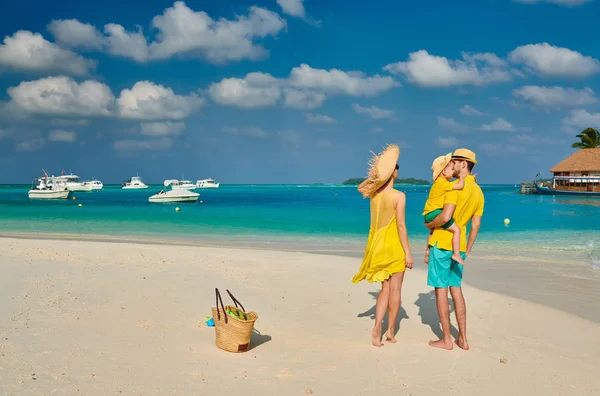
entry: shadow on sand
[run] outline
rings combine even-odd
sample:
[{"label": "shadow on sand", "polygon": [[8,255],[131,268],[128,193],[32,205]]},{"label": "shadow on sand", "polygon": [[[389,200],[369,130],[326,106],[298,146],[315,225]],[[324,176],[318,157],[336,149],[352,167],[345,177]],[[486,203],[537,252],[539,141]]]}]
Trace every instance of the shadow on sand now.
[{"label": "shadow on sand", "polygon": [[[429,326],[434,334],[440,339],[444,336],[441,327],[437,310],[435,294],[433,290],[427,293],[420,293],[418,298],[415,302],[415,304],[419,309],[418,315],[421,316],[421,322],[424,324]],[[458,339],[458,330],[451,323],[451,333],[454,338]],[[452,299],[449,299],[450,311],[449,311],[451,315],[454,311],[454,305]]]},{"label": "shadow on sand", "polygon": [[[409,318],[406,311],[401,306],[397,318],[395,328],[395,336],[400,329],[400,324],[402,319]],[[360,318],[365,317],[369,317],[374,320],[376,312],[376,304],[368,310],[356,316]],[[382,328],[382,333],[384,333],[388,327],[388,315],[386,314],[383,321]],[[378,292],[369,292],[370,296],[371,295],[375,301],[380,293]]]},{"label": "shadow on sand", "polygon": [[268,335],[264,335],[259,332],[255,327],[252,331],[250,345],[250,350],[252,350],[258,347],[263,344],[268,342],[272,340],[272,337]]}]

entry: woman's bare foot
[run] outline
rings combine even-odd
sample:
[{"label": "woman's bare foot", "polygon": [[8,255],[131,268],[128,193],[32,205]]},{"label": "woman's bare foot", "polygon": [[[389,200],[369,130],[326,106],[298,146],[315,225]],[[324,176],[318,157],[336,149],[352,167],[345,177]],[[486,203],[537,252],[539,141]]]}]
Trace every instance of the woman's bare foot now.
[{"label": "woman's bare foot", "polygon": [[429,343],[430,346],[442,349],[451,350],[453,349],[453,344],[451,340],[449,340],[439,339],[441,340],[431,341]]},{"label": "woman's bare foot", "polygon": [[397,339],[396,341],[394,334],[393,336],[393,331],[389,330],[388,330],[385,335],[386,337],[386,341],[387,341],[391,343],[397,343]]},{"label": "woman's bare foot", "polygon": [[467,340],[463,338],[459,337],[455,342],[461,349],[465,350],[469,350],[469,346]]},{"label": "woman's bare foot", "polygon": [[378,347],[382,347],[383,345],[381,342],[381,325],[377,326],[375,326],[372,331],[372,342],[374,346]]},{"label": "woman's bare foot", "polygon": [[464,266],[467,264],[463,261],[463,260],[461,256],[458,254],[453,254],[451,259]]}]

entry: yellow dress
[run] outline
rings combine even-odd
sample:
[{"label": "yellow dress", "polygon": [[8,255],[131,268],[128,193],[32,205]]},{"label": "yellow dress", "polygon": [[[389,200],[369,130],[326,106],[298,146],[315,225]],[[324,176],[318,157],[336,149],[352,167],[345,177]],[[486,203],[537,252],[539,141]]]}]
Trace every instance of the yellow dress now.
[{"label": "yellow dress", "polygon": [[357,283],[365,279],[369,282],[382,282],[390,277],[395,273],[404,272],[406,268],[405,259],[405,253],[400,241],[397,228],[396,213],[393,200],[395,190],[389,190],[379,194],[371,199],[370,206],[371,219],[370,224],[370,230],[363,260],[360,268],[357,274],[353,277],[352,282]]}]

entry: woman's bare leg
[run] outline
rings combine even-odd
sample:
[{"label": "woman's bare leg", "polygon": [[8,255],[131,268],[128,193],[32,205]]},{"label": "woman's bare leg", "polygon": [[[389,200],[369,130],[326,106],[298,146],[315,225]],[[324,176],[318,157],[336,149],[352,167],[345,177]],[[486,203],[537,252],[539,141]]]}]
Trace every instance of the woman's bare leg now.
[{"label": "woman's bare leg", "polygon": [[372,331],[372,342],[374,346],[379,347],[383,345],[381,341],[382,323],[389,304],[390,287],[390,279],[389,279],[382,282],[382,288],[377,298],[376,307],[375,324]]},{"label": "woman's bare leg", "polygon": [[401,272],[393,275],[390,280],[389,289],[388,318],[388,328],[386,334],[386,340],[392,343],[396,343],[395,334],[395,329],[397,316],[401,305],[401,290],[403,281],[404,273],[406,272]]}]

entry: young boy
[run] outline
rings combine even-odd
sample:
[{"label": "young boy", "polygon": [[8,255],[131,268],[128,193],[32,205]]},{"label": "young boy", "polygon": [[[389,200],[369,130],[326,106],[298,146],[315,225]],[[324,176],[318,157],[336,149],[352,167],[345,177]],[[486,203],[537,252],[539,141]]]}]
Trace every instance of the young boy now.
[{"label": "young boy", "polygon": [[[452,153],[443,156],[437,157],[432,164],[433,177],[434,183],[431,188],[423,212],[424,220],[428,223],[434,220],[442,211],[445,200],[446,194],[451,193],[457,190],[462,190],[464,186],[464,178],[453,182],[448,181],[453,177],[453,164],[451,159]],[[452,242],[453,253],[452,259],[462,265],[466,265],[460,254],[460,229],[452,217],[448,222],[440,227],[453,233]],[[433,229],[427,238],[427,248],[425,254],[425,263],[428,263],[429,247],[429,242]]]}]

